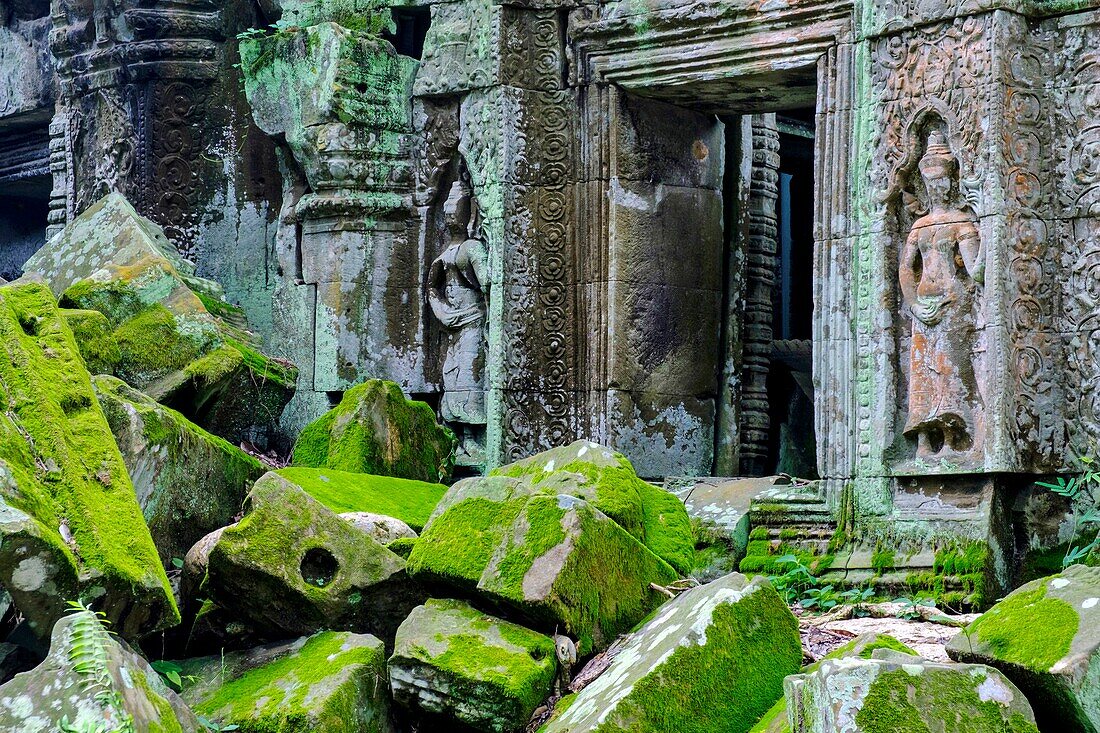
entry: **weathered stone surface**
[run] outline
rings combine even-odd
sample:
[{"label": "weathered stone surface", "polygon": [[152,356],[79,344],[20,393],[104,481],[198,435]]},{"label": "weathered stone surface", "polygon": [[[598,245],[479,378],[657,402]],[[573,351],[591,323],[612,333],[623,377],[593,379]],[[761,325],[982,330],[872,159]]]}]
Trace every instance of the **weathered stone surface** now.
[{"label": "weathered stone surface", "polygon": [[366,512],[384,515],[404,522],[417,531],[422,529],[448,488],[441,484],[394,477],[318,468],[289,467],[275,471],[336,513]]},{"label": "weathered stone surface", "polygon": [[324,628],[343,630],[368,630],[390,640],[399,622],[423,597],[406,575],[404,560],[378,543],[369,533],[358,530],[290,482],[271,472],[257,481],[246,501],[247,514],[235,525],[225,529],[209,554],[206,586],[216,604],[262,631],[277,634],[305,634]]},{"label": "weathered stone surface", "polygon": [[200,538],[232,522],[253,482],[266,471],[261,463],[238,448],[196,426],[179,413],[158,403],[115,377],[101,375],[93,378],[96,395],[119,446],[162,563],[167,567],[174,558],[182,558]]},{"label": "weathered stone surface", "polygon": [[853,657],[824,661],[815,672],[786,678],[785,687],[793,733],[830,733],[841,730],[862,733],[898,729],[901,725],[913,730],[957,730],[964,720],[971,730],[1037,733],[1034,716],[1025,696],[996,669],[982,665],[942,664],[890,650],[879,649],[868,659]]},{"label": "weathered stone surface", "polygon": [[714,582],[691,589],[665,605],[655,616],[628,638],[605,672],[573,697],[563,700],[554,718],[541,730],[545,733],[628,731],[640,733],[659,730],[705,733],[718,730],[741,733],[749,730],[783,693],[783,677],[798,671],[803,656],[795,618],[765,578],[759,576],[751,581],[734,572]]},{"label": "weathered stone surface", "polygon": [[[850,657],[854,658],[869,659],[876,649],[887,649],[914,656],[919,656],[912,649],[891,636],[877,633],[864,633],[826,655],[820,660],[802,669],[804,674],[817,671],[824,661]],[[784,694],[775,704],[751,729],[749,733],[792,733],[787,710],[787,699]]]},{"label": "weathered stone surface", "polygon": [[1057,575],[1032,581],[1018,588],[980,617],[947,645],[948,654],[957,661],[985,663],[998,668],[1027,694],[1042,728],[1052,730],[1100,730],[1100,569],[1074,565]]},{"label": "weathered stone surface", "polygon": [[178,613],[124,465],[70,331],[61,318],[50,291],[41,283],[0,287],[0,337],[5,353],[0,363],[4,409],[0,424],[0,582],[39,636],[45,636],[65,610],[65,602],[83,597],[105,613],[120,634],[130,639],[178,622]]},{"label": "weathered stone surface", "polygon": [[324,468],[426,481],[439,481],[449,477],[454,459],[455,438],[451,431],[438,424],[432,410],[425,403],[407,400],[397,384],[380,380],[369,380],[345,393],[340,404],[304,429],[294,445],[293,465]]},{"label": "weathered stone surface", "polygon": [[533,493],[522,479],[500,476],[462,480],[450,489],[416,542],[409,557],[409,572],[416,578],[503,603],[548,633],[555,628],[577,639],[582,654],[607,646],[617,635],[629,629],[660,603],[663,597],[650,584],[666,585],[677,578],[676,571],[587,501],[565,494]]},{"label": "weathered stone surface", "polygon": [[98,311],[106,317],[107,324],[81,313],[70,316],[77,329],[82,354],[97,371],[112,374],[181,412],[199,425],[234,442],[250,438],[264,444],[293,391],[298,372],[292,365],[263,356],[256,348],[253,336],[243,328],[241,312],[223,301],[220,285],[194,276],[194,266],[179,255],[154,223],[140,216],[120,194],[112,194],[98,201],[31,258],[24,269],[29,276],[42,275],[66,308]]},{"label": "weathered stone surface", "polygon": [[501,733],[522,729],[538,705],[550,694],[557,666],[553,639],[482,613],[460,601],[433,599],[414,610],[398,629],[394,653],[388,664],[391,688],[396,702],[429,713],[459,721],[477,730]]},{"label": "weathered stone surface", "polygon": [[346,512],[338,515],[358,530],[368,534],[381,544],[386,545],[398,539],[415,539],[418,535],[409,525],[397,519],[383,515],[369,512]]},{"label": "weathered stone surface", "polygon": [[180,662],[181,674],[190,676],[181,696],[202,716],[224,727],[236,724],[243,731],[263,731],[267,733],[391,733],[384,644],[371,635],[325,631],[296,641]]},{"label": "weathered stone surface", "polygon": [[547,451],[494,470],[493,475],[519,478],[531,493],[564,494],[585,499],[620,525],[657,555],[682,573],[688,572],[694,563],[693,542],[690,523],[682,502],[672,494],[638,478],[629,461],[622,455],[590,441],[580,441]]},{"label": "weathered stone surface", "polygon": [[0,688],[0,729],[23,733],[54,733],[58,731],[133,731],[137,733],[161,733],[169,730],[184,733],[202,733],[204,727],[178,696],[167,688],[156,671],[142,658],[113,637],[94,613],[85,610],[74,613],[58,621],[53,630],[49,654],[39,666],[14,678]]}]

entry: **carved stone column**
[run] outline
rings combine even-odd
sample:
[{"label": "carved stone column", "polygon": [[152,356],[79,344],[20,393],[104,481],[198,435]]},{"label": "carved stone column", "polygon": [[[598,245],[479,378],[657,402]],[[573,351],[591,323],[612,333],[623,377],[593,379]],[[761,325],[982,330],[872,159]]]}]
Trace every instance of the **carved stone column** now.
[{"label": "carved stone column", "polygon": [[752,157],[749,234],[746,249],[746,269],[742,364],[743,386],[741,406],[741,473],[748,475],[758,475],[767,470],[766,466],[770,423],[767,384],[773,336],[772,320],[773,316],[772,298],[775,279],[777,242],[777,222],[776,205],[778,198],[779,138],[774,114],[752,116]]}]

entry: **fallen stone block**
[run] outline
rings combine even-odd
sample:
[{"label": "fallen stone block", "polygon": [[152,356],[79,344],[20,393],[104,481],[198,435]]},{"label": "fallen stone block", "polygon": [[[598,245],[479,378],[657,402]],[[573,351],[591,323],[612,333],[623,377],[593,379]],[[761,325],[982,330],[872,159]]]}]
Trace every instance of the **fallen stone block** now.
[{"label": "fallen stone block", "polygon": [[396,702],[414,709],[462,723],[480,731],[505,733],[523,728],[538,705],[550,695],[557,667],[553,639],[523,627],[482,613],[460,601],[432,599],[413,611],[398,629],[394,652],[388,663],[392,691]]},{"label": "fallen stone block", "polygon": [[390,721],[384,644],[371,635],[326,631],[296,641],[178,662],[185,682],[181,695],[199,715],[223,729],[236,725],[243,732],[286,733],[389,733],[393,730]]},{"label": "fallen stone block", "polygon": [[1031,581],[1017,589],[978,618],[947,645],[949,657],[958,661],[988,664],[998,669],[1028,695],[1042,729],[1100,731],[1100,568],[1075,565],[1056,575]]}]

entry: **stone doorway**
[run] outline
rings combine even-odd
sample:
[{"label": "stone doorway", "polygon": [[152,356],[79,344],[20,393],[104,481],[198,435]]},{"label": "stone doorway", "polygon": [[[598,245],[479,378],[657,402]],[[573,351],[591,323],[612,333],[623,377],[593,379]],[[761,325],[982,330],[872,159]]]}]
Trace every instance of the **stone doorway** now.
[{"label": "stone doorway", "polygon": [[27,259],[46,242],[52,178],[49,171],[48,131],[43,125],[5,131],[0,136],[0,277],[10,281],[22,275],[22,268]]}]

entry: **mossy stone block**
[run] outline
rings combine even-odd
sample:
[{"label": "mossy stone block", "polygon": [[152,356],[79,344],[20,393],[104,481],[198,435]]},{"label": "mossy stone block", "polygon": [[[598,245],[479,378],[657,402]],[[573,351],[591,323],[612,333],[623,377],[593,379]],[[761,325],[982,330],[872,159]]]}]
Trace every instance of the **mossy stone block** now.
[{"label": "mossy stone block", "polygon": [[237,523],[225,529],[209,554],[206,588],[219,606],[261,631],[280,635],[312,633],[320,629],[365,630],[391,640],[398,624],[424,598],[405,573],[405,560],[321,504],[288,480],[269,472],[256,483],[246,499],[246,515]]},{"label": "mossy stone block", "polygon": [[299,436],[294,446],[292,462],[294,466],[323,468],[432,482],[444,480],[451,475],[456,441],[452,432],[437,422],[436,415],[426,403],[407,399],[396,383],[380,380],[369,380],[346,392],[337,406],[307,426]]},{"label": "mossy stone block", "polygon": [[93,378],[96,395],[119,446],[162,563],[167,567],[174,558],[183,558],[192,545],[207,534],[233,522],[250,487],[266,470],[254,457],[194,424],[178,412],[162,405],[115,377],[100,375]]},{"label": "mossy stone block", "polygon": [[461,601],[432,599],[412,612],[397,631],[394,655],[389,660],[391,687],[396,702],[427,713],[459,721],[477,730],[498,733],[522,729],[536,709],[550,694],[557,667],[553,640],[546,636],[480,612]]},{"label": "mossy stone block", "polygon": [[522,615],[531,624],[549,632],[555,628],[575,638],[581,654],[604,647],[642,619],[664,599],[651,585],[667,585],[678,577],[676,571],[589,502],[570,495],[532,494],[520,480],[499,475],[459,482],[446,494],[409,555],[409,570],[414,577],[504,605]]},{"label": "mossy stone block", "polygon": [[315,468],[290,467],[276,471],[279,475],[295,484],[335,513],[368,512],[385,515],[401,520],[419,533],[448,489],[442,484],[392,477]]},{"label": "mossy stone block", "polygon": [[179,615],[124,463],[92,387],[91,378],[77,350],[73,335],[61,316],[49,289],[38,283],[0,287],[0,336],[5,354],[0,361],[0,395],[6,408],[0,416],[0,581],[37,634],[44,637],[65,612],[65,602],[82,596],[105,613],[117,632],[130,639],[179,623]]},{"label": "mossy stone block", "polygon": [[1051,730],[1100,731],[1100,568],[1075,565],[1056,575],[1031,581],[1017,589],[977,619],[947,645],[947,653],[955,660],[989,664],[999,669],[1029,696],[1041,727]]},{"label": "mossy stone block", "polygon": [[197,713],[221,726],[237,725],[241,733],[390,733],[393,729],[390,721],[384,643],[371,635],[325,631],[295,641],[179,662],[183,675],[189,678],[181,695]]},{"label": "mossy stone block", "polygon": [[[890,635],[876,633],[865,633],[827,654],[820,660],[803,668],[803,673],[810,673],[818,670],[824,661],[849,657],[870,659],[876,649],[887,649],[910,655],[917,656],[916,652]],[[786,696],[782,696],[768,712],[753,727],[749,733],[791,733],[787,710]]]},{"label": "mossy stone block", "polygon": [[[224,302],[219,284],[195,276],[194,265],[181,257],[156,224],[138,214],[118,193],[106,196],[80,215],[29,260],[24,270],[32,277],[43,277],[68,312],[76,330],[81,353],[94,372],[114,375],[187,416],[198,425],[235,443],[245,439],[262,444],[269,437],[296,384],[297,370],[291,365],[258,352],[253,335],[246,330],[238,310]],[[100,312],[104,320],[89,318],[87,311]]]},{"label": "mossy stone block", "polygon": [[608,668],[555,713],[555,717],[541,729],[541,733],[588,733],[674,731],[681,733],[746,733],[783,694],[783,677],[798,672],[802,655],[796,619],[765,578],[748,579],[734,572],[717,581],[689,590],[663,606],[654,617],[629,636]]},{"label": "mossy stone block", "polygon": [[0,730],[24,733],[57,733],[61,731],[131,731],[135,733],[203,733],[204,727],[183,701],[163,683],[160,677],[144,659],[117,640],[93,612],[81,611],[62,618],[53,628],[49,653],[42,663],[30,671],[17,675],[0,688]]},{"label": "mossy stone block", "polygon": [[596,508],[614,520],[628,532],[681,573],[688,573],[694,565],[694,540],[690,520],[683,502],[673,494],[640,479],[625,456],[590,441],[580,440],[568,445],[552,449],[494,470],[493,475],[522,479],[531,491],[553,495],[566,494],[587,500]]},{"label": "mossy stone block", "polygon": [[969,733],[1038,733],[1032,709],[1021,691],[996,669],[982,665],[939,663],[887,649],[878,649],[867,659],[855,656],[823,661],[814,672],[788,677],[785,684],[792,733],[830,733],[841,730],[857,733],[922,733],[934,731],[965,731]]}]

